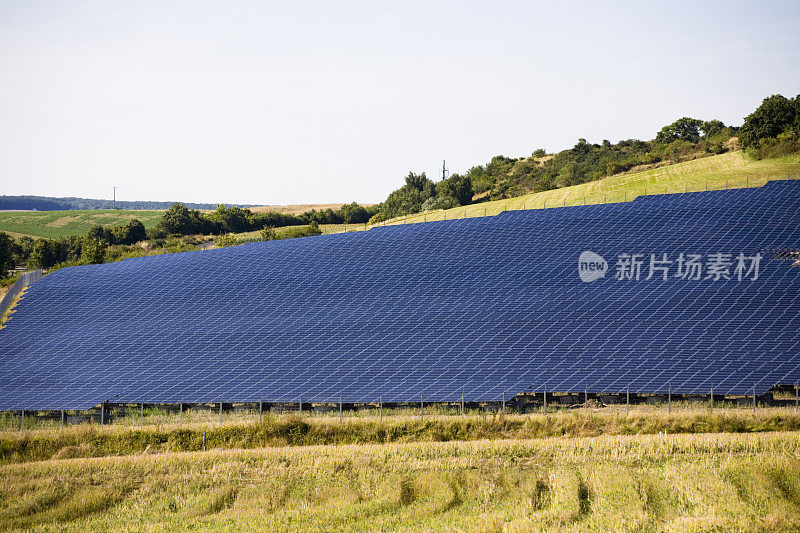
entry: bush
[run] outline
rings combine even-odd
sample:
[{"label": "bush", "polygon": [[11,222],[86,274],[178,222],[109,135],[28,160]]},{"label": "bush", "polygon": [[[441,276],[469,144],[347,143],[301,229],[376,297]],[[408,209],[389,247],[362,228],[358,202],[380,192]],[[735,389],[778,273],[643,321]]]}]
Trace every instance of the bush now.
[{"label": "bush", "polygon": [[238,244],[238,240],[235,234],[226,234],[218,237],[215,241],[216,246],[220,248],[225,247],[229,247]]},{"label": "bush", "polygon": [[369,225],[375,225],[385,221],[389,219],[384,213],[380,212],[378,212],[369,219],[368,224]]},{"label": "bush", "polygon": [[276,240],[279,238],[274,228],[270,227],[266,227],[260,231],[260,241],[269,241]]}]

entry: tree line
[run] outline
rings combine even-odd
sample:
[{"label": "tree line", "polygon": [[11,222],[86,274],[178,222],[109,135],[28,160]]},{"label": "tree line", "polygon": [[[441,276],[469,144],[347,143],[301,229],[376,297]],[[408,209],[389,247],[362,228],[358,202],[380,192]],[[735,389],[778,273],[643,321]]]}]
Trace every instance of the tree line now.
[{"label": "tree line", "polygon": [[391,193],[385,201],[375,206],[377,212],[370,222],[375,223],[395,217],[437,209],[445,209],[485,201],[507,198],[584,183],[620,173],[642,169],[660,163],[670,164],[725,152],[737,148],[736,137],[748,156],[754,158],[774,157],[800,151],[800,96],[788,99],[780,95],[774,95],[765,99],[755,111],[746,117],[741,127],[728,126],[718,120],[702,120],[685,116],[660,129],[652,141],[629,139],[614,143],[604,140],[598,144],[580,138],[574,147],[550,155],[543,149],[534,150],[530,157],[512,158],[499,155],[486,164],[472,167],[462,175],[454,174],[447,179],[435,183],[422,174],[409,173],[403,186]]},{"label": "tree line", "polygon": [[[148,250],[158,249],[163,252],[185,251],[193,249],[198,240],[186,237],[201,235],[217,235],[217,246],[228,246],[239,242],[232,234],[256,231],[262,232],[254,240],[272,240],[317,235],[322,233],[317,224],[366,223],[374,211],[355,202],[336,209],[313,210],[297,215],[274,212],[254,213],[248,208],[219,206],[208,214],[181,204],[173,204],[161,217],[155,227],[147,229],[141,221],[134,219],[125,224],[112,227],[92,226],[84,236],[74,236],[57,239],[22,237],[15,239],[0,231],[0,280],[6,278],[5,273],[19,265],[35,268],[51,269],[55,267],[83,264],[96,264],[144,255],[144,247],[136,244],[146,240]],[[284,231],[279,235],[274,228],[295,226],[294,231]]]}]

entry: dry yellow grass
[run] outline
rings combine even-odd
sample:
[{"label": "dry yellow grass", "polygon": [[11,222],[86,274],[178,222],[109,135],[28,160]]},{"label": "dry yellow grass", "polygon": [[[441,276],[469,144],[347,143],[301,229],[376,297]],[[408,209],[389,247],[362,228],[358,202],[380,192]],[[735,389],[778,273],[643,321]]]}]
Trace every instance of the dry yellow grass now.
[{"label": "dry yellow grass", "polygon": [[33,528],[58,531],[223,529],[253,531],[428,531],[432,530],[489,531],[588,530],[639,531],[740,531],[747,530],[796,531],[800,526],[800,433],[786,434],[604,436],[591,438],[295,447],[59,460],[0,466],[0,529]]}]

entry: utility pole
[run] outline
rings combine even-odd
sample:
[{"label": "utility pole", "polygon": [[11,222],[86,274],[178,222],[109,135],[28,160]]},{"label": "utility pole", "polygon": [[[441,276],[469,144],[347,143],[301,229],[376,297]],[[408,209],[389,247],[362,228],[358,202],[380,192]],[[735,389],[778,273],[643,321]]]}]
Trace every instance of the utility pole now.
[{"label": "utility pole", "polygon": [[447,161],[443,160],[442,171],[442,180],[444,180],[446,179],[449,172],[447,168],[446,167],[446,162]]}]

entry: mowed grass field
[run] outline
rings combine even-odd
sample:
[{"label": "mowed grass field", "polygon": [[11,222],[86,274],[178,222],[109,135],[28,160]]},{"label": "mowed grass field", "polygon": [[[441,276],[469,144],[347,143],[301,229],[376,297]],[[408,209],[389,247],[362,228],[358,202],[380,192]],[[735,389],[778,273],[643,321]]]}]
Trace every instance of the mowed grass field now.
[{"label": "mowed grass field", "polygon": [[54,239],[76,235],[84,235],[94,225],[110,226],[122,225],[134,219],[138,219],[148,228],[155,227],[164,211],[153,211],[143,210],[139,211],[123,210],[68,210],[66,211],[12,211],[0,212],[0,230],[16,237],[25,235],[35,237],[41,237]]},{"label": "mowed grass field", "polygon": [[506,199],[481,203],[445,210],[433,211],[390,220],[384,224],[398,224],[495,215],[507,210],[552,208],[557,207],[586,205],[630,201],[641,195],[668,194],[760,186],[771,180],[800,178],[800,153],[784,157],[757,161],[749,161],[740,150],[640,172],[623,174],[607,177],[593,182]]},{"label": "mowed grass field", "polygon": [[220,426],[211,413],[196,413],[179,425],[176,418],[149,412],[145,427],[84,425],[75,427],[0,432],[0,529],[35,529],[45,531],[125,530],[366,531],[584,531],[798,531],[800,523],[800,419],[794,408],[760,408],[755,415],[742,407],[711,410],[687,404],[668,414],[664,408],[642,407],[628,413],[618,410],[560,411],[545,415],[443,415],[420,420],[415,416],[355,417],[339,422],[336,417],[265,416],[261,421],[226,418]]},{"label": "mowed grass field", "polygon": [[233,449],[68,459],[69,454],[43,461],[0,466],[0,529],[34,529],[45,531],[151,531],[197,529],[260,531],[554,531],[797,531],[800,526],[800,432],[773,432],[750,434],[700,434],[492,440]]}]

